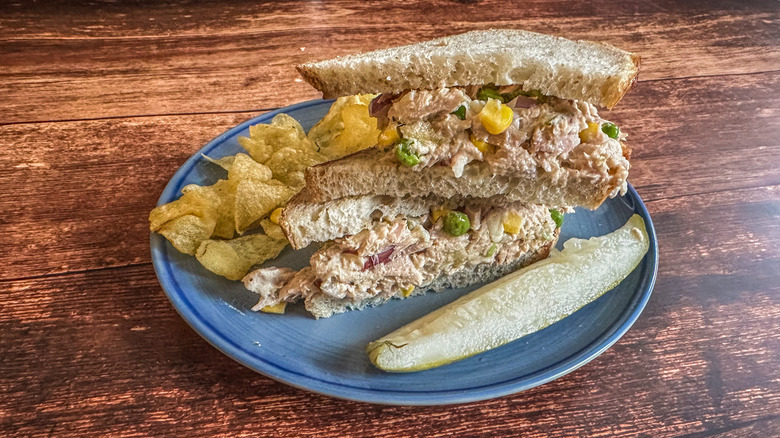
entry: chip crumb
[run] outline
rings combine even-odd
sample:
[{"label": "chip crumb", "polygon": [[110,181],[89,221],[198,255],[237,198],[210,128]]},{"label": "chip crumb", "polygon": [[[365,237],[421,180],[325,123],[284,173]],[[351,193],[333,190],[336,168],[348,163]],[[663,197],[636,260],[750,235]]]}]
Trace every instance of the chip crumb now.
[{"label": "chip crumb", "polygon": [[643,241],[644,239],[642,232],[638,228],[634,227],[630,230],[631,235],[639,241]]}]

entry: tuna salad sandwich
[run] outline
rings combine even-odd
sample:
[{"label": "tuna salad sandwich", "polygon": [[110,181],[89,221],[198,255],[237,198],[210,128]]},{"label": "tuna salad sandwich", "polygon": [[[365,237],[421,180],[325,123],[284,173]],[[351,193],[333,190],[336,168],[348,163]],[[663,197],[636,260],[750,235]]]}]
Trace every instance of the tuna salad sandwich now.
[{"label": "tuna salad sandwich", "polygon": [[557,241],[564,211],[575,206],[596,209],[605,199],[626,191],[630,151],[624,144],[625,134],[598,114],[597,106],[612,108],[635,81],[639,57],[608,45],[514,30],[473,31],[417,44],[300,65],[297,70],[327,98],[366,93],[378,94],[369,107],[381,130],[377,146],[306,170],[306,186],[285,208],[279,223],[294,249],[322,243],[310,259],[310,266],[298,271],[274,267],[255,270],[244,279],[245,287],[261,295],[255,310],[299,300],[317,318],[426,292],[487,282],[546,257]]},{"label": "tuna salad sandwich", "polygon": [[314,199],[320,201],[364,194],[383,194],[397,197],[433,194],[445,198],[457,195],[479,197],[504,196],[509,200],[540,204],[597,208],[606,198],[625,192],[629,165],[629,150],[623,143],[625,136],[615,125],[599,116],[596,106],[612,108],[637,79],[639,57],[606,44],[578,41],[518,30],[491,30],[470,32],[403,47],[397,47],[301,65],[298,72],[327,98],[360,93],[376,93],[370,109],[383,129],[376,147],[309,169],[305,178]]},{"label": "tuna salad sandwich", "polygon": [[310,266],[298,271],[274,267],[255,270],[244,278],[245,287],[261,295],[255,310],[285,302],[304,301],[306,309],[316,317],[326,317],[349,310],[378,305],[392,298],[404,298],[427,291],[466,286],[495,279],[548,256],[558,237],[561,214],[544,206],[493,199],[444,200],[433,196],[401,199],[381,195],[349,197],[322,203],[311,202],[305,189],[287,205],[279,221],[294,249],[301,249],[313,242],[326,242],[310,257]]}]

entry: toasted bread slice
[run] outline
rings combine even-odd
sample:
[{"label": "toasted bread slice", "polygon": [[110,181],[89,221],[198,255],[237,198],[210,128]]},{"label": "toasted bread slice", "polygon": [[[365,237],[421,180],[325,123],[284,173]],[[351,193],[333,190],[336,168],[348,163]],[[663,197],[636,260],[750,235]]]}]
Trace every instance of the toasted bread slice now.
[{"label": "toasted bread slice", "polygon": [[373,195],[342,198],[323,203],[313,202],[308,190],[305,188],[290,200],[283,210],[279,223],[294,249],[302,249],[314,242],[323,242],[347,235],[354,234],[369,227],[374,221],[386,216],[402,215],[415,217],[425,214],[430,210],[431,201],[426,198],[412,198],[404,200],[382,195]]},{"label": "toasted bread slice", "polygon": [[370,148],[340,159],[306,169],[306,185],[311,201],[320,202],[351,196],[379,194],[401,198],[411,196],[417,197],[431,195],[446,199],[459,196],[479,198],[502,196],[509,202],[517,201],[554,206],[581,206],[595,210],[609,196],[625,189],[625,181],[618,179],[595,179],[585,172],[571,170],[567,173],[568,177],[554,181],[548,173],[517,173],[510,175],[496,175],[485,162],[473,162],[467,165],[461,177],[455,177],[451,168],[444,166],[436,166],[417,171],[402,165],[396,161],[383,159],[384,152]]},{"label": "toasted bread slice", "polygon": [[492,29],[469,32],[410,45],[385,49],[300,65],[296,68],[304,78],[327,98],[366,93],[399,93],[406,90],[489,84],[504,85],[520,84],[526,90],[538,90],[543,94],[568,99],[585,101],[595,105],[611,108],[620,100],[636,79],[639,67],[639,56],[606,44],[587,41],[574,41],[559,37],[520,30]]},{"label": "toasted bread slice", "polygon": [[[399,215],[417,217],[427,214],[434,208],[443,209],[453,209],[464,202],[463,198],[455,197],[444,199],[433,196],[396,198],[384,195],[351,196],[320,203],[313,201],[309,189],[305,188],[288,202],[283,211],[279,223],[294,249],[302,249],[314,242],[324,242],[341,237],[354,234],[370,227],[372,223],[385,218],[392,218]],[[472,200],[471,203],[487,202],[493,205],[501,205],[506,203],[504,198],[487,200]]]}]

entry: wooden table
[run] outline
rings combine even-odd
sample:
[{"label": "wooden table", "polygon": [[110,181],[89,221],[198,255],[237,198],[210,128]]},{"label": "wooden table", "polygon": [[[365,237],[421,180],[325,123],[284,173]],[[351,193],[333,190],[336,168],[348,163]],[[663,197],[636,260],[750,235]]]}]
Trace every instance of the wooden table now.
[{"label": "wooden table", "polygon": [[[4,2],[0,7],[0,266],[0,435],[5,436],[423,436],[780,436],[780,4],[776,1],[642,1],[450,1],[373,3],[354,1],[283,3],[239,0],[227,2]],[[612,43],[643,56],[639,83],[608,116],[629,133],[633,153],[630,179],[652,212],[660,242],[660,265],[655,293],[634,327],[612,348],[585,367],[548,384],[511,396],[465,405],[434,407],[391,407],[344,401],[297,390],[255,373],[216,351],[184,323],[163,295],[150,262],[147,216],[173,172],[207,141],[240,122],[274,108],[319,97],[292,69],[296,63],[488,27],[520,28]]]}]

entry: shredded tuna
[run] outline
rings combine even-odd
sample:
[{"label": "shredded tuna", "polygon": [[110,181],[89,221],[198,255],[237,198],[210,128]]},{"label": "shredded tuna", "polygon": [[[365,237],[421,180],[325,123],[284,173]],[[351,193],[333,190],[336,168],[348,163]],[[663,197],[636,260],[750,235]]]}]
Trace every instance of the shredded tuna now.
[{"label": "shredded tuna", "polygon": [[[442,164],[451,167],[455,176],[460,177],[467,165],[473,161],[486,161],[495,174],[529,173],[535,176],[540,172],[549,173],[555,182],[571,176],[582,176],[595,180],[610,180],[622,191],[626,186],[625,179],[629,166],[618,140],[612,139],[600,132],[584,144],[578,135],[589,123],[603,123],[595,107],[585,102],[548,97],[532,98],[520,95],[509,104],[515,114],[511,126],[501,134],[491,135],[484,128],[478,115],[486,103],[475,98],[478,88],[456,88],[429,90],[412,90],[392,101],[385,117],[380,120],[382,125],[396,125],[404,138],[416,140],[413,149],[421,159],[415,170]],[[492,145],[493,149],[484,153],[474,144],[474,140]],[[462,105],[466,107],[465,120],[451,113]],[[502,93],[515,91],[518,85],[500,88]],[[393,159],[392,154],[388,154],[388,159]]]},{"label": "shredded tuna", "polygon": [[266,306],[277,304],[283,300],[280,298],[279,293],[283,286],[289,282],[296,273],[294,270],[287,268],[270,267],[268,268],[258,269],[248,274],[242,281],[247,289],[260,295],[260,301],[251,309],[257,311]]},{"label": "shredded tuna", "polygon": [[[472,269],[481,264],[503,264],[515,259],[518,253],[529,250],[528,242],[548,241],[554,237],[555,224],[545,207],[515,203],[505,207],[496,207],[486,203],[474,203],[464,210],[472,224],[470,231],[462,236],[454,237],[441,230],[441,218],[434,223],[428,215],[413,219],[400,216],[388,221],[378,222],[371,228],[354,235],[338,239],[324,246],[311,257],[310,266],[291,276],[283,286],[273,285],[277,292],[261,294],[263,306],[283,301],[292,301],[318,294],[358,303],[365,299],[378,296],[390,297],[399,295],[405,287],[428,285],[441,275],[448,275],[464,269]],[[518,234],[505,233],[501,225],[510,211],[524,218]],[[270,278],[261,270],[249,274],[254,278]]]}]

